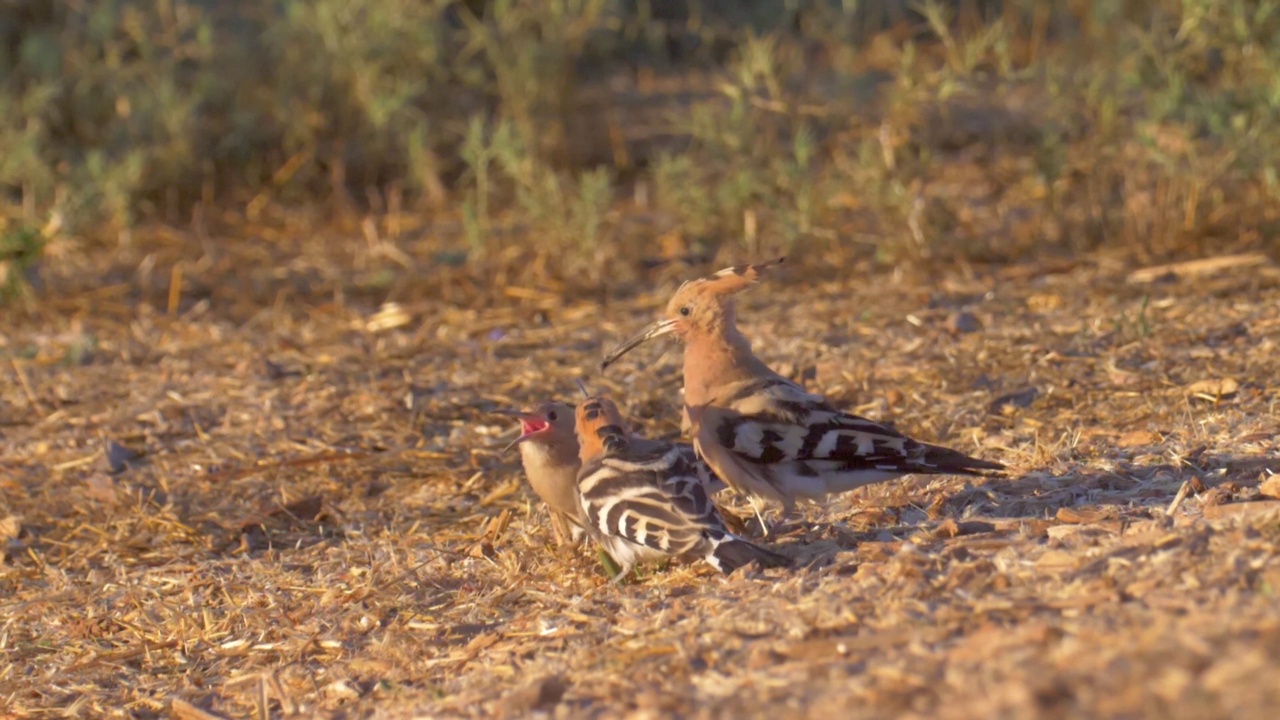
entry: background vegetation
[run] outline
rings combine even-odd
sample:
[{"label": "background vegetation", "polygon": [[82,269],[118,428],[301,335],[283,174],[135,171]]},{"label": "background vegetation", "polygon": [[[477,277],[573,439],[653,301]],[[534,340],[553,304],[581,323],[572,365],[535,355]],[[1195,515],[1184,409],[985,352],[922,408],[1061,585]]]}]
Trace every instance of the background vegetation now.
[{"label": "background vegetation", "polygon": [[45,241],[75,237],[77,249],[118,245],[139,227],[157,223],[183,228],[215,218],[260,222],[271,206],[324,208],[327,217],[374,218],[403,213],[419,219],[440,264],[544,255],[536,268],[566,275],[601,257],[653,254],[651,239],[671,231],[666,254],[707,252],[723,241],[746,243],[743,253],[804,243],[814,252],[854,253],[886,262],[926,259],[1008,260],[1043,250],[1079,251],[1109,245],[1157,256],[1264,243],[1275,234],[1280,103],[1280,2],[1246,0],[1046,1],[927,0],[923,2],[663,0],[276,0],[106,0],[99,2],[18,0],[0,14],[0,240],[5,286],[12,288]]}]

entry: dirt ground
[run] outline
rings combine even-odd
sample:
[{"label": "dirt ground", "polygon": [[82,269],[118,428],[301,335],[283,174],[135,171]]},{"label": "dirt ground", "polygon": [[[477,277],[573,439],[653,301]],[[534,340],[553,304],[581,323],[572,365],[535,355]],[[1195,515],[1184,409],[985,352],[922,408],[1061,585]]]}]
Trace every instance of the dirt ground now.
[{"label": "dirt ground", "polygon": [[[216,717],[485,717],[544,713],[543,717],[1274,718],[1280,698],[1280,496],[1276,402],[1280,372],[1280,271],[1268,262],[1147,272],[1103,257],[990,269],[954,268],[932,277],[872,275],[854,267],[837,279],[814,281],[800,263],[741,297],[739,320],[763,359],[846,408],[1011,467],[1008,479],[913,478],[868,488],[811,508],[776,543],[798,566],[722,577],[702,563],[647,568],[624,586],[609,586],[593,551],[560,552],[513,453],[500,452],[516,429],[488,410],[575,396],[575,377],[611,395],[651,435],[679,434],[679,347],[646,345],[603,375],[596,370],[603,351],[650,320],[678,279],[717,270],[720,262],[667,273],[655,291],[565,298],[551,288],[506,288],[503,301],[468,306],[412,295],[393,307],[327,293],[309,258],[193,269],[170,307],[165,244],[147,269],[101,273],[0,321],[0,709],[9,716]],[[746,518],[746,504],[725,494],[727,510]]]}]

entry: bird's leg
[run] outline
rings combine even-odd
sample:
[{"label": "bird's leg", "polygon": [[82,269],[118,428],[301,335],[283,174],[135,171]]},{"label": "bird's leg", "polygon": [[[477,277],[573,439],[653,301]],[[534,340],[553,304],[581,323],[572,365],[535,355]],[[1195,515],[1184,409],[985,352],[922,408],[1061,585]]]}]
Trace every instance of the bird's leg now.
[{"label": "bird's leg", "polygon": [[762,511],[755,497],[748,495],[747,498],[749,503],[754,511],[755,515],[761,526],[763,537],[767,539],[770,535],[770,529],[763,516]]},{"label": "bird's leg", "polygon": [[550,511],[551,526],[556,543],[561,548],[573,546],[573,534],[571,529],[573,526],[563,514],[555,510]]},{"label": "bird's leg", "polygon": [[610,582],[611,585],[620,585],[623,579],[627,577],[631,572],[634,566],[634,563],[624,563],[619,570],[616,575],[614,575]]},{"label": "bird's leg", "polygon": [[795,508],[793,503],[786,503],[781,510],[777,520],[776,527],[779,529],[783,528],[792,517],[793,517]]}]

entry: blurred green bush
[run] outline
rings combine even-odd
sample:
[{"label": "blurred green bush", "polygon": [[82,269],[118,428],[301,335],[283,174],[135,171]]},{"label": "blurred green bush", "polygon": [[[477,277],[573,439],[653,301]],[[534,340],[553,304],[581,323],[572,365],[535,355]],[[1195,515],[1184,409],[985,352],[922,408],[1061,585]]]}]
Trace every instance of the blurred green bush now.
[{"label": "blurred green bush", "polygon": [[[499,215],[544,233],[565,247],[596,243],[623,181],[651,186],[654,201],[692,231],[754,235],[756,218],[786,242],[867,236],[880,253],[926,255],[968,251],[965,208],[922,198],[938,164],[965,144],[1003,145],[1019,156],[1043,221],[1019,247],[985,244],[979,254],[1058,242],[1075,247],[1122,237],[1200,234],[1234,200],[1268,217],[1275,206],[1280,139],[1280,10],[1268,0],[1176,0],[1049,2],[1038,0],[923,2],[664,0],[98,0],[94,2],[11,0],[0,14],[0,216],[27,226],[44,226],[53,215],[72,233],[125,228],[144,219],[183,221],[194,205],[240,207],[270,201],[364,207],[368,189],[393,189],[412,207],[458,208],[472,246],[486,247]],[[626,106],[597,99],[617,74],[678,77],[703,72],[711,95],[676,105],[655,132],[677,138],[639,157],[585,148],[580,116],[627,123]],[[1134,224],[1135,182],[1154,193],[1160,214]],[[1010,113],[1006,99],[1029,89],[1033,106]]]}]

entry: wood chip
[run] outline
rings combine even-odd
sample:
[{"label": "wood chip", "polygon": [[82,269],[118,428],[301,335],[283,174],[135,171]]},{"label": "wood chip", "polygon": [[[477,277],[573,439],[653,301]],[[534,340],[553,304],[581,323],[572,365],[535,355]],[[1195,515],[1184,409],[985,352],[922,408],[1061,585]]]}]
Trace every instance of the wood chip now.
[{"label": "wood chip", "polygon": [[176,720],[223,720],[223,717],[204,710],[181,699],[177,698],[171,698],[170,703],[170,716]]},{"label": "wood chip", "polygon": [[1070,568],[1074,568],[1080,563],[1081,559],[1077,553],[1060,550],[1048,550],[1041,555],[1035,562],[1038,567],[1053,569]]},{"label": "wood chip", "polygon": [[779,653],[788,658],[800,660],[824,660],[856,653],[862,653],[901,643],[909,642],[937,632],[918,629],[885,630],[863,634],[811,639],[799,641],[778,649]]},{"label": "wood chip", "polygon": [[1059,522],[1074,524],[1090,524],[1098,522],[1110,516],[1106,511],[1094,509],[1080,509],[1065,507],[1057,509],[1056,518]]},{"label": "wood chip", "polygon": [[1212,402],[1224,397],[1229,397],[1239,391],[1239,382],[1232,378],[1225,378],[1221,379],[1207,379],[1194,382],[1186,387],[1185,392],[1191,396]]},{"label": "wood chip", "polygon": [[499,714],[504,717],[520,717],[532,712],[549,710],[560,702],[569,685],[560,675],[551,675],[536,680],[509,694],[501,702]]},{"label": "wood chip", "polygon": [[401,327],[410,323],[412,318],[402,306],[395,302],[385,302],[377,312],[366,321],[365,326],[369,332],[377,333]]},{"label": "wood chip", "polygon": [[1149,283],[1166,278],[1182,279],[1212,274],[1228,270],[1236,270],[1268,264],[1270,259],[1262,253],[1241,254],[1220,256],[1148,267],[1131,272],[1127,278],[1130,283]]},{"label": "wood chip", "polygon": [[107,440],[104,450],[109,472],[113,474],[121,473],[140,457],[140,453],[124,446],[113,440]]},{"label": "wood chip", "polygon": [[959,334],[975,332],[982,329],[982,322],[971,312],[963,311],[952,315],[949,321],[949,330],[954,333]]},{"label": "wood chip", "polygon": [[1031,406],[1039,393],[1038,389],[1034,387],[1030,387],[1004,395],[992,401],[987,410],[994,414],[998,414],[1011,411],[1015,408],[1025,408]]},{"label": "wood chip", "polygon": [[1115,443],[1117,447],[1123,448],[1127,448],[1157,444],[1160,440],[1160,436],[1153,432],[1145,430],[1133,430],[1124,433],[1118,437]]},{"label": "wood chip", "polygon": [[115,480],[103,472],[95,472],[84,481],[84,495],[90,499],[101,503],[107,506],[114,506],[120,501],[120,492]]},{"label": "wood chip", "polygon": [[1272,514],[1280,515],[1280,503],[1272,500],[1220,504],[1206,507],[1203,512],[1204,518],[1213,520],[1233,518],[1252,519],[1264,517]]},{"label": "wood chip", "polygon": [[18,537],[21,529],[21,517],[14,515],[10,515],[0,520],[0,542],[5,542]]},{"label": "wood chip", "polygon": [[1190,481],[1184,481],[1181,485],[1174,498],[1166,510],[1166,515],[1173,515],[1181,505],[1191,491],[1192,486]]},{"label": "wood chip", "polygon": [[1276,499],[1280,499],[1280,475],[1276,475],[1268,478],[1259,485],[1259,492],[1264,496]]},{"label": "wood chip", "polygon": [[954,519],[948,518],[935,527],[931,533],[933,537],[942,538],[954,538],[958,536],[994,532],[996,527],[993,523],[980,521],[968,521],[958,522]]},{"label": "wood chip", "polygon": [[1074,541],[1085,537],[1119,533],[1122,526],[1119,520],[1106,520],[1083,524],[1065,524],[1048,527],[1047,533],[1050,538],[1061,541]]}]

